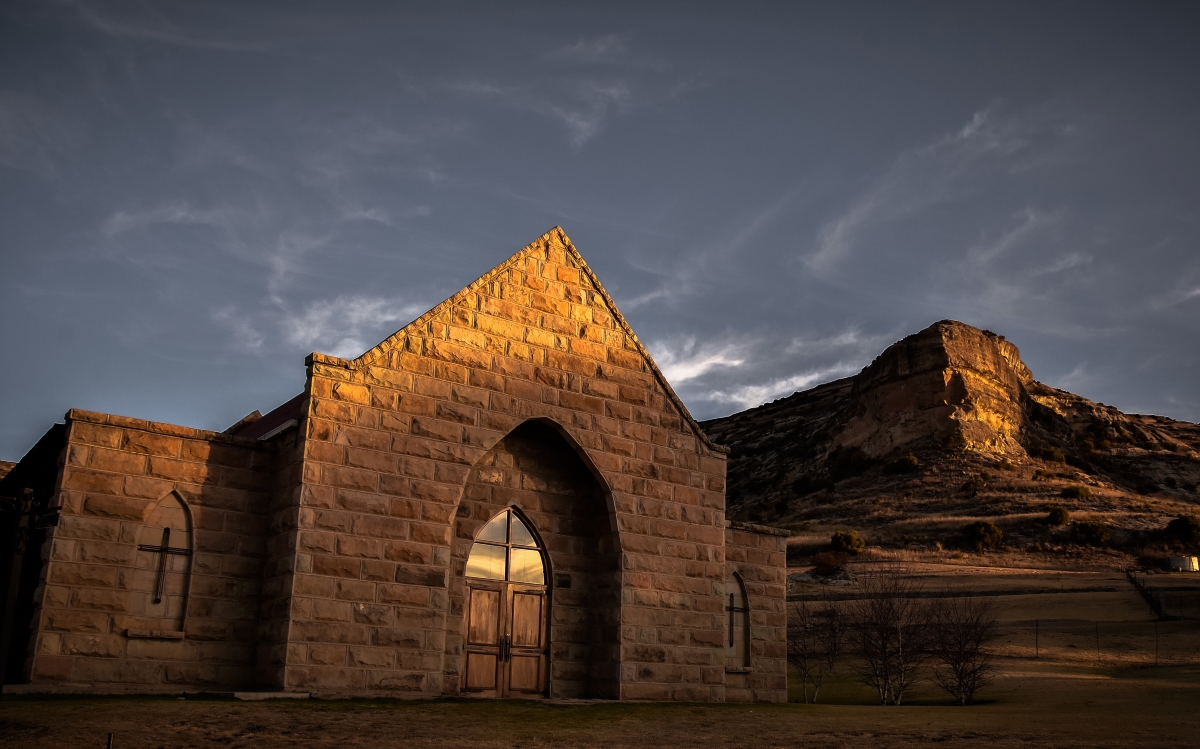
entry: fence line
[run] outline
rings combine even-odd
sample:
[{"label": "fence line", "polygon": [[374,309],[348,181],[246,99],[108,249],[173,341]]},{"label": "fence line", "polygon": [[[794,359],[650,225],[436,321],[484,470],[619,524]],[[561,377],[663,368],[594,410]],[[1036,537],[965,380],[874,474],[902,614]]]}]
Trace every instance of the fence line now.
[{"label": "fence line", "polygon": [[1172,620],[1195,619],[1200,617],[1200,601],[1196,592],[1191,592],[1192,606],[1188,606],[1189,594],[1182,592],[1173,593],[1148,583],[1145,576],[1137,576],[1131,571],[1126,572],[1129,580],[1147,602],[1157,617],[1161,620]]}]

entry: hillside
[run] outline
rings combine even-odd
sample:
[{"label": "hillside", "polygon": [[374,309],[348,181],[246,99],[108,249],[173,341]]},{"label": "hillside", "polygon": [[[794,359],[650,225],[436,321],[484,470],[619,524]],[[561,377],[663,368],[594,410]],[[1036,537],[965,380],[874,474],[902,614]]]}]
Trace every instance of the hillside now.
[{"label": "hillside", "polygon": [[1008,547],[1063,550],[1070,545],[1069,528],[1049,529],[1041,519],[1053,505],[1065,506],[1076,519],[1089,518],[1108,528],[1113,539],[1100,545],[1136,550],[1157,544],[1156,533],[1175,517],[1192,513],[1200,502],[1200,425],[1154,416],[1134,415],[1037,382],[1013,344],[996,334],[953,321],[942,321],[891,346],[856,376],[832,382],[755,408],[701,424],[714,440],[731,448],[727,483],[730,517],[764,521],[818,534],[836,527],[855,528],[876,544],[914,548],[954,547],[965,521],[984,518],[1005,529]]}]

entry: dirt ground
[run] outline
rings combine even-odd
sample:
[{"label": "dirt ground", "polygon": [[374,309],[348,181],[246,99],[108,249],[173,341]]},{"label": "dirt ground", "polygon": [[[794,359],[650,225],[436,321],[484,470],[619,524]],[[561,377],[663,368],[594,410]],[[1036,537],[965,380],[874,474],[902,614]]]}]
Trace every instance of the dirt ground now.
[{"label": "dirt ground", "polygon": [[871,694],[848,676],[829,684],[821,697],[830,704],[788,705],[542,704],[513,701],[465,701],[400,702],[387,700],[242,702],[175,698],[5,698],[0,703],[0,744],[11,749],[30,747],[104,747],[107,733],[113,731],[115,748],[236,747],[378,747],[735,747],[914,747],[936,742],[945,746],[1032,747],[1195,747],[1200,726],[1200,668],[1083,668],[1006,658],[1004,674],[982,696],[984,703],[965,708],[953,707],[928,686],[914,690],[912,703],[896,708],[871,704]]}]

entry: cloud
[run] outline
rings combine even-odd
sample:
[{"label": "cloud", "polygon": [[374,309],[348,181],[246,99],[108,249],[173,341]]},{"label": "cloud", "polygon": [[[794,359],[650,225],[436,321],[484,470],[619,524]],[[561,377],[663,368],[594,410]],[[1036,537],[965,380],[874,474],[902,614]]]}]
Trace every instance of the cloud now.
[{"label": "cloud", "polygon": [[742,409],[750,408],[831,380],[857,373],[862,368],[853,364],[840,362],[833,366],[809,370],[796,374],[762,383],[735,386],[727,389],[709,391],[703,399],[729,404],[734,404]]},{"label": "cloud", "polygon": [[[156,10],[154,4],[140,3],[118,6],[127,13],[125,18],[117,18],[96,9],[95,4],[77,0],[66,3],[75,10],[78,18],[93,29],[114,38],[156,42],[170,45],[204,49],[249,52],[269,52],[269,46],[261,42],[238,41],[216,38],[203,38],[184,34],[164,15]],[[130,11],[137,14],[136,18],[130,16]]]},{"label": "cloud", "polygon": [[610,116],[629,110],[633,94],[623,81],[599,81],[588,79],[560,79],[540,84],[529,84],[517,86],[504,86],[476,81],[461,82],[448,84],[452,90],[479,98],[496,101],[511,108],[528,111],[555,119],[567,128],[573,146],[578,149],[598,133]]},{"label": "cloud", "polygon": [[784,350],[784,354],[807,356],[811,357],[824,356],[840,352],[839,356],[845,356],[848,350],[859,355],[872,357],[879,353],[883,348],[896,340],[896,333],[888,333],[873,335],[864,334],[858,327],[850,327],[836,334],[815,338],[794,337]]},{"label": "cloud", "polygon": [[663,278],[659,287],[645,293],[620,301],[619,308],[630,310],[658,301],[671,303],[699,292],[713,284],[728,283],[728,261],[740,257],[752,241],[762,236],[763,232],[795,205],[802,189],[798,186],[784,191],[777,197],[729,223],[726,228],[702,246],[690,249],[679,259],[666,268],[653,268],[641,252],[629,264],[638,270]]},{"label": "cloud", "polygon": [[617,34],[606,34],[588,38],[582,38],[574,44],[552,51],[548,56],[552,58],[567,59],[584,62],[611,62],[626,58],[628,51],[622,39]]},{"label": "cloud", "polygon": [[816,249],[803,258],[806,265],[819,274],[826,273],[853,251],[858,235],[870,226],[907,217],[962,195],[961,182],[965,176],[983,165],[1006,161],[1029,146],[1029,125],[1018,118],[997,118],[990,109],[977,112],[960,130],[941,137],[931,143],[906,150],[880,175],[838,216],[822,225],[818,233]]},{"label": "cloud", "polygon": [[318,350],[338,356],[350,358],[357,357],[399,327],[396,323],[407,324],[428,309],[422,304],[407,304],[397,299],[364,295],[352,295],[310,303],[298,314],[286,316],[282,321],[282,330],[287,341],[309,350]]},{"label": "cloud", "polygon": [[138,211],[117,210],[101,226],[101,232],[109,237],[162,224],[185,224],[206,225],[229,228],[234,220],[234,212],[228,208],[206,209],[196,209],[183,202],[160,205],[150,209]]},{"label": "cloud", "polygon": [[967,250],[967,261],[976,268],[989,264],[1013,248],[1022,244],[1038,233],[1062,222],[1062,214],[1041,212],[1032,207],[1027,207],[1013,214],[1015,225],[990,242],[982,240]]},{"label": "cloud", "polygon": [[735,368],[744,365],[744,358],[739,358],[738,350],[739,346],[731,344],[721,344],[715,347],[702,344],[698,346],[695,337],[678,342],[660,341],[647,345],[656,362],[668,381],[677,384],[698,378],[716,368]]},{"label": "cloud", "polygon": [[388,213],[380,208],[371,208],[355,207],[342,209],[342,219],[348,221],[366,221],[375,222],[390,226],[392,221]]},{"label": "cloud", "polygon": [[256,352],[262,348],[265,338],[252,324],[248,319],[241,315],[235,306],[225,306],[212,313],[213,320],[225,325],[231,330],[235,347],[244,351]]},{"label": "cloud", "polygon": [[267,289],[272,301],[281,308],[286,307],[281,297],[282,290],[287,286],[291,276],[301,273],[305,257],[329,243],[332,238],[331,234],[319,235],[299,230],[289,230],[281,233],[276,240],[272,249],[266,253],[265,262],[269,270],[267,281]]}]

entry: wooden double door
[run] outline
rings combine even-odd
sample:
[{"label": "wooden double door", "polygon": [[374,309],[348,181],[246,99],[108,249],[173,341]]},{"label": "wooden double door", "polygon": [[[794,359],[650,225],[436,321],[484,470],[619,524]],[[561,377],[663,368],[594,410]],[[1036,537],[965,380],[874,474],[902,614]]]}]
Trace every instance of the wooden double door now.
[{"label": "wooden double door", "polygon": [[472,696],[538,698],[546,695],[549,658],[548,647],[548,599],[546,586],[507,582],[467,579],[466,630],[464,640],[464,673],[463,694]]}]

